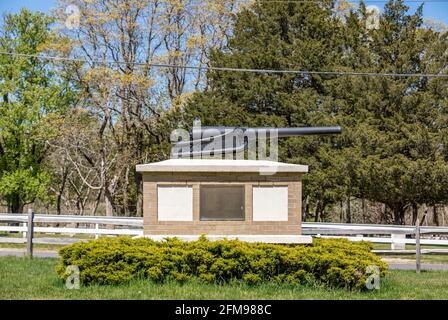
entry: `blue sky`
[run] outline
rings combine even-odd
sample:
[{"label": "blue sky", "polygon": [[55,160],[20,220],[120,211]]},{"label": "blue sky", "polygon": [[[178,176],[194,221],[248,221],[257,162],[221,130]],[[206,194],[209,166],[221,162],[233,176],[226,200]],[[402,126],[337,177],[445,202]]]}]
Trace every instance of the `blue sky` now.
[{"label": "blue sky", "polygon": [[4,12],[18,12],[22,7],[26,7],[31,10],[34,11],[40,10],[39,11],[49,12],[51,8],[56,6],[57,0],[4,0],[0,0],[0,11],[3,15]]},{"label": "blue sky", "polygon": [[[0,13],[9,12],[17,12],[22,7],[26,7],[33,11],[36,10],[47,12],[57,4],[57,0],[0,0]],[[419,0],[412,0],[405,3],[413,10],[418,7],[419,3],[426,2],[424,12],[424,16],[428,18],[432,18],[448,23],[448,0],[430,0],[415,2]],[[381,8],[385,1],[381,0],[372,0],[370,1],[366,0],[365,2],[369,5],[375,5]],[[357,0],[353,0],[353,2],[360,2]]]}]

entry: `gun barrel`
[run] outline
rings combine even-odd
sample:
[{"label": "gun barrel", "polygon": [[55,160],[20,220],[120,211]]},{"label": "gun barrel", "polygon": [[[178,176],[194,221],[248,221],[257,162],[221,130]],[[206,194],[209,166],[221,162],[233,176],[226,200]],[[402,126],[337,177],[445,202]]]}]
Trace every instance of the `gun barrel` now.
[{"label": "gun barrel", "polygon": [[330,127],[309,127],[287,128],[281,128],[277,129],[278,131],[278,136],[281,137],[288,137],[306,135],[318,135],[335,134],[339,134],[343,131],[342,130],[340,126],[334,126]]},{"label": "gun barrel", "polygon": [[342,128],[339,126],[331,126],[329,127],[307,127],[285,128],[280,128],[258,127],[253,128],[245,127],[201,127],[201,131],[205,131],[211,129],[217,130],[221,134],[225,134],[226,132],[230,132],[235,129],[240,129],[244,132],[249,133],[268,132],[267,133],[275,131],[277,132],[278,137],[289,137],[307,135],[318,135],[335,134],[339,134],[342,132]]},{"label": "gun barrel", "polygon": [[[189,140],[173,141],[172,155],[179,156],[201,156],[210,153],[210,147],[213,147],[213,153],[225,154],[243,151],[248,147],[250,141],[256,139],[266,139],[267,135],[271,137],[275,136],[279,138],[307,135],[315,135],[338,134],[342,132],[341,126],[325,127],[307,127],[285,128],[278,128],[260,127],[256,128],[248,127],[227,127],[221,126],[215,127],[205,126],[203,127],[194,127]],[[231,146],[227,146],[226,138],[231,141]],[[188,150],[180,150],[186,148]]]}]

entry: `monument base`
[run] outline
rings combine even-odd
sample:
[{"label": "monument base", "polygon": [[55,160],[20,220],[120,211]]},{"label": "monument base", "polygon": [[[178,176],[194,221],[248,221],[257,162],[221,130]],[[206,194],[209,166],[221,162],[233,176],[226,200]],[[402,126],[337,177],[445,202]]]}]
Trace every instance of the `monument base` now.
[{"label": "monument base", "polygon": [[[284,244],[312,244],[312,237],[303,235],[205,235],[206,238],[211,241],[226,239],[232,240],[237,239],[241,241],[248,242],[259,242],[263,243]],[[157,241],[161,241],[167,238],[177,238],[183,241],[195,241],[199,239],[201,235],[145,235],[141,236],[137,236],[136,238],[140,238],[142,237],[151,239]]]}]

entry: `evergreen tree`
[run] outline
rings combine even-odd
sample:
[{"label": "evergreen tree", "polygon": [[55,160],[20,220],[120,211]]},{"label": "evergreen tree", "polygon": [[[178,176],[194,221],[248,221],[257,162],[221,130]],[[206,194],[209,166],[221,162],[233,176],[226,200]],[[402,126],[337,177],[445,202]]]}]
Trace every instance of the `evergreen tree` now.
[{"label": "evergreen tree", "polygon": [[[357,196],[384,203],[392,214],[393,221],[398,224],[404,224],[406,209],[425,203],[431,203],[439,183],[445,179],[442,168],[446,168],[446,163],[440,151],[441,127],[433,122],[448,110],[443,110],[441,97],[436,97],[430,88],[440,81],[418,76],[402,77],[351,77],[345,81],[336,83],[330,90],[334,98],[345,102],[346,108],[352,108],[354,122],[347,128],[353,133],[350,148],[354,147],[362,157],[357,168]],[[422,29],[422,6],[412,15],[407,14],[408,9],[401,0],[394,0],[385,5],[378,30],[367,30],[365,22],[366,16],[365,8],[362,4],[360,10],[349,17],[347,24],[347,57],[344,63],[361,72],[413,74],[424,73],[440,73],[443,69],[432,64],[438,59],[429,59],[428,54],[440,40],[435,32]]]},{"label": "evergreen tree", "polygon": [[[404,216],[407,209],[418,204],[439,202],[447,198],[440,185],[446,178],[446,128],[446,80],[422,77],[346,76],[318,75],[313,73],[275,74],[209,71],[208,76],[208,89],[193,96],[185,110],[187,124],[198,116],[204,125],[231,125],[287,127],[329,125],[340,124],[344,129],[342,136],[293,138],[281,141],[280,160],[310,165],[310,174],[306,175],[304,183],[304,196],[305,214],[314,207],[316,220],[325,218],[325,209],[336,202],[347,201],[346,220],[351,221],[350,202],[353,197],[386,203],[395,223],[404,223]],[[352,11],[343,19],[335,12],[335,1],[328,0],[319,5],[315,3],[275,3],[258,2],[237,15],[233,35],[229,40],[228,49],[212,52],[210,65],[243,68],[266,69],[281,69],[385,73],[431,73],[446,72],[446,39],[436,32],[422,28],[422,7],[410,15],[402,0],[391,0],[385,7],[378,29],[369,29],[365,23],[368,17],[364,4]],[[445,57],[445,64],[435,57],[435,51]]]},{"label": "evergreen tree", "polygon": [[[244,68],[264,69],[333,70],[338,66],[342,47],[343,22],[335,15],[335,1],[324,1],[321,6],[314,3],[278,3],[256,2],[253,7],[242,11],[237,15],[233,35],[229,40],[228,48],[223,51],[214,51],[211,55],[211,65]],[[203,125],[234,125],[280,127],[297,127],[304,126],[333,125],[338,123],[338,116],[331,112],[332,102],[328,97],[325,83],[330,78],[307,74],[269,74],[234,72],[212,72],[208,73],[208,89],[201,93],[195,94],[186,108],[187,124],[196,117],[201,118]],[[334,186],[339,184],[340,175],[330,170],[330,162],[325,160],[327,150],[339,138],[300,137],[282,141],[279,154],[281,160],[292,162],[309,164],[313,173],[305,178],[304,198],[312,200],[305,208],[317,207],[319,216],[339,196]]]}]

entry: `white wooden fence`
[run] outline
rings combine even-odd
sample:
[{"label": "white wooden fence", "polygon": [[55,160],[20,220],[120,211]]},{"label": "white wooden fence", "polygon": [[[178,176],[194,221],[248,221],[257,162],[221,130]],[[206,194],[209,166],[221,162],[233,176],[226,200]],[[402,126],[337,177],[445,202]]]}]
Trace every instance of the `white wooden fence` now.
[{"label": "white wooden fence", "polygon": [[[375,243],[384,243],[394,245],[402,244],[403,245],[408,244],[415,245],[417,239],[413,238],[406,238],[407,235],[415,235],[417,230],[416,226],[366,224],[350,224],[328,223],[302,223],[302,234],[333,238],[346,238],[352,241],[369,241]],[[448,227],[439,227],[419,226],[420,233],[424,238],[420,238],[420,244],[427,245],[448,246]]]},{"label": "white wooden fence", "polygon": [[[118,217],[59,215],[35,215],[32,210],[28,210],[28,214],[0,214],[0,232],[17,232],[22,233],[23,237],[0,236],[0,243],[27,243],[27,253],[32,256],[33,250],[33,244],[68,244],[81,241],[86,241],[88,238],[74,237],[76,235],[90,235],[96,238],[102,235],[121,235],[138,236],[143,234],[143,218],[138,218]],[[53,236],[55,234],[69,235],[72,237],[57,238]],[[35,233],[40,233],[44,236],[35,237]],[[56,224],[61,225],[65,226],[53,226]],[[18,223],[20,225],[10,225]],[[50,238],[49,234],[53,235]]]},{"label": "white wooden fence", "polygon": [[[143,219],[130,217],[81,216],[67,215],[35,215],[31,210],[26,214],[0,214],[0,232],[16,232],[22,233],[23,237],[0,236],[0,243],[27,243],[28,254],[32,255],[33,243],[48,244],[69,244],[75,242],[88,240],[74,235],[88,235],[92,237],[121,235],[138,236],[143,234]],[[339,238],[346,238],[352,241],[369,241],[375,243],[391,244],[391,249],[402,249],[405,244],[416,244],[417,229],[421,235],[420,244],[427,245],[448,246],[448,227],[401,226],[393,225],[353,224],[323,223],[309,223],[303,222],[301,233],[318,237]],[[57,238],[53,235],[49,238],[48,234],[54,234],[69,235],[72,237]],[[12,223],[20,224],[16,226],[9,225]],[[43,234],[36,237],[35,233]],[[428,250],[421,253],[429,253]]]}]

